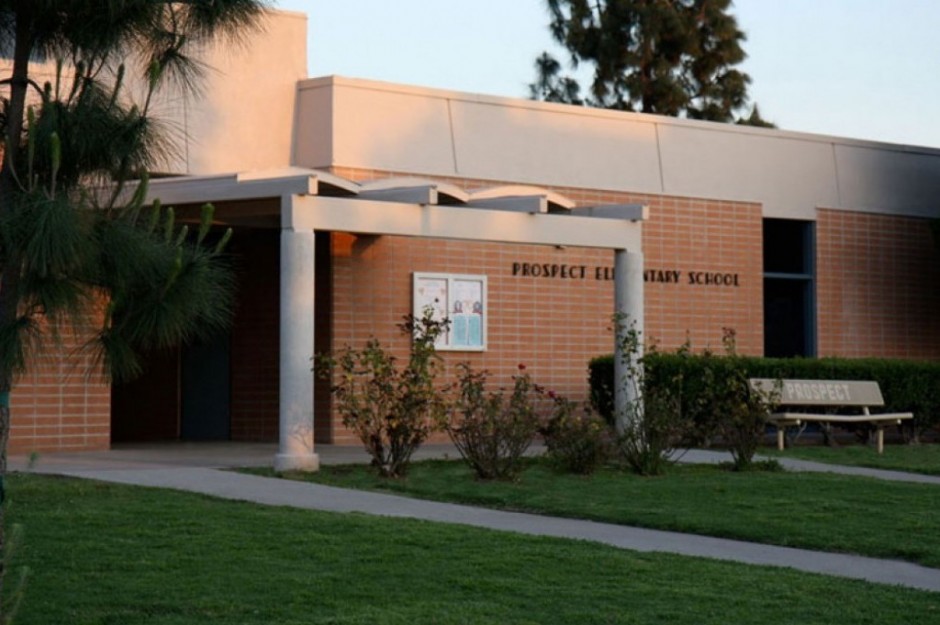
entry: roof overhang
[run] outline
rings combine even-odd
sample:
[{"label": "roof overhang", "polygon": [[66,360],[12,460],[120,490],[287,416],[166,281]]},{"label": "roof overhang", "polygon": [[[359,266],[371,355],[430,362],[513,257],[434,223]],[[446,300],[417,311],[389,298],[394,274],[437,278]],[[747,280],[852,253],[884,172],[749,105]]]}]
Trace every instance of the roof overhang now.
[{"label": "roof overhang", "polygon": [[[240,210],[244,218],[257,217],[258,211],[245,203],[267,199],[265,211],[273,218],[279,212],[279,224],[284,229],[327,230],[363,234],[409,236],[525,244],[541,244],[640,251],[641,245],[641,222],[648,218],[648,207],[639,204],[621,205],[577,206],[573,200],[553,191],[536,187],[504,186],[468,193],[452,184],[417,178],[394,178],[361,184],[321,171],[292,168],[282,172],[257,172],[217,176],[169,178],[151,181],[148,190],[148,200],[158,199],[165,205],[187,205],[213,203],[219,208],[232,203],[240,205],[224,212],[227,223],[237,223]],[[131,185],[125,192],[129,195],[134,190]]]}]

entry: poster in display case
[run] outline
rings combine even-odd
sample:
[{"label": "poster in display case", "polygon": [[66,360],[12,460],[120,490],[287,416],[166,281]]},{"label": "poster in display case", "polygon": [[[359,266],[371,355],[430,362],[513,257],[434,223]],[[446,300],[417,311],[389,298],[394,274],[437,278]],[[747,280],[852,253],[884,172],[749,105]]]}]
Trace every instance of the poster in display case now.
[{"label": "poster in display case", "polygon": [[464,351],[482,351],[486,349],[487,291],[486,276],[478,275],[415,273],[413,280],[413,314],[417,317],[421,317],[425,310],[431,309],[434,320],[448,319],[449,323],[448,331],[440,337],[436,346],[439,350]]}]

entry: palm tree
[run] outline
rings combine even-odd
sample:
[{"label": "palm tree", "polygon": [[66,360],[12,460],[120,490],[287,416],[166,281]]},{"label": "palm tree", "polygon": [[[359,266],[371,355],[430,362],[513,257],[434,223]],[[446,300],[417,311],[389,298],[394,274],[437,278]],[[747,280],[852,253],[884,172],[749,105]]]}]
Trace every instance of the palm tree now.
[{"label": "palm tree", "polygon": [[[163,347],[224,327],[230,318],[233,280],[221,253],[228,235],[211,248],[205,241],[213,215],[207,206],[197,233],[176,225],[172,209],[143,206],[148,173],[174,149],[150,111],[153,96],[169,85],[193,96],[199,85],[199,65],[190,56],[191,48],[219,37],[236,39],[258,26],[266,0],[0,0],[0,54],[11,61],[9,75],[0,77],[0,341],[0,499],[10,424],[9,392],[45,339],[53,343],[66,326],[91,315],[102,321],[88,345],[105,374],[116,380],[139,373],[138,350]],[[56,68],[54,79],[40,85],[33,73],[38,60]],[[4,550],[3,507],[0,503],[0,550]],[[131,98],[129,84],[141,86],[139,99]],[[0,596],[3,588],[4,558],[0,557]],[[0,623],[12,615],[0,604]]]}]

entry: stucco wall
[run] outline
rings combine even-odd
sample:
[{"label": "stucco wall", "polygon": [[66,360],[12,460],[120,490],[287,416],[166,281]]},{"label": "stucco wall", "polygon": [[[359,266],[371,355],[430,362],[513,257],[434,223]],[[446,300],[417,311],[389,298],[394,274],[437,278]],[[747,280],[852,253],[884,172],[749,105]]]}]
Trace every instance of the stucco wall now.
[{"label": "stucco wall", "polygon": [[488,96],[332,76],[300,82],[298,96],[298,117],[294,162],[299,166],[353,168],[533,184],[751,202],[760,204],[766,217],[814,219],[817,207],[922,217],[940,215],[940,150],[851,139]]},{"label": "stucco wall", "polygon": [[306,16],[299,13],[272,11],[262,20],[262,30],[236,44],[220,42],[202,51],[200,59],[208,68],[202,86],[202,97],[185,103],[170,93],[162,100],[163,109],[158,111],[177,132],[181,145],[179,157],[170,167],[170,172],[195,175],[284,168],[290,165],[296,86],[307,75]]}]

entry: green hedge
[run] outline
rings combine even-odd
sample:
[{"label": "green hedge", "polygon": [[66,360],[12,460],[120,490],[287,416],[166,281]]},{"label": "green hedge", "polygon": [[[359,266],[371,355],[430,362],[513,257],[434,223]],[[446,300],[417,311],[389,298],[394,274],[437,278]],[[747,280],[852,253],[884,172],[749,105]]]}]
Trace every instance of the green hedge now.
[{"label": "green hedge", "polygon": [[[921,433],[940,424],[940,363],[933,363],[883,359],[803,358],[782,359],[747,357],[739,357],[734,360],[746,368],[748,377],[763,378],[829,380],[868,380],[878,382],[886,403],[884,412],[912,412],[914,416],[914,427]],[[695,387],[713,376],[704,375],[704,367],[710,367],[715,377],[730,365],[731,359],[718,356],[652,353],[644,358],[647,384],[661,384],[673,380],[681,380],[681,395],[684,413],[694,420],[709,419],[710,415],[698,415],[696,398],[703,394]],[[589,366],[592,403],[601,415],[610,422],[613,418],[613,405],[614,357],[610,355],[593,359]]]}]

